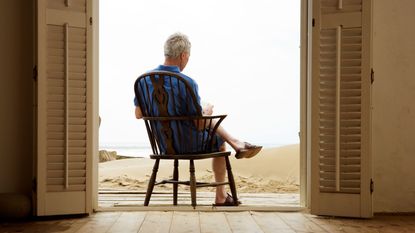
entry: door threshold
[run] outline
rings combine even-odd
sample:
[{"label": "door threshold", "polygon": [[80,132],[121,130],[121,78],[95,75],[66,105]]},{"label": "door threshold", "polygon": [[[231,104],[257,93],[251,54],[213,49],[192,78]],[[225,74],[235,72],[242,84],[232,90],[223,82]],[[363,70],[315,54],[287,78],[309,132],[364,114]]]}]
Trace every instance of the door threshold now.
[{"label": "door threshold", "polygon": [[206,206],[197,206],[194,208],[191,206],[175,206],[171,205],[137,206],[129,206],[125,206],[103,207],[99,207],[94,212],[106,212],[129,211],[190,211],[213,212],[236,212],[249,211],[272,212],[300,212],[306,210],[306,207],[296,206],[252,206],[248,205],[244,206],[228,207]]},{"label": "door threshold", "polygon": [[[239,206],[278,207],[300,207],[300,195],[297,193],[238,193],[238,199],[243,203]],[[144,207],[145,192],[140,192],[128,190],[101,190],[98,197],[98,207],[131,207],[129,206],[138,207]],[[150,201],[150,206],[173,206],[173,196],[172,192],[153,192]],[[197,205],[211,208],[215,198],[215,192],[197,192]],[[178,206],[190,206],[191,200],[190,191],[178,192]]]},{"label": "door threshold", "polygon": [[301,211],[305,209],[304,207],[300,205],[299,194],[297,193],[240,193],[238,196],[242,204],[238,206],[213,206],[212,202],[215,196],[215,192],[197,192],[197,204],[196,208],[191,207],[190,193],[187,191],[178,192],[178,205],[172,205],[172,192],[153,192],[149,206],[144,206],[145,192],[129,190],[108,190],[101,189],[99,195],[99,203],[98,207],[95,211],[103,212],[104,211],[195,211],[214,212],[257,211]]}]

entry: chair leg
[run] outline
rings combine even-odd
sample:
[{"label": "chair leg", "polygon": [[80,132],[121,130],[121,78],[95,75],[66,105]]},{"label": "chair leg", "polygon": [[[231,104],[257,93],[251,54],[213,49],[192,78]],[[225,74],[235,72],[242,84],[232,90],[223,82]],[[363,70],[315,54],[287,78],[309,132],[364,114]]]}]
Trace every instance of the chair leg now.
[{"label": "chair leg", "polygon": [[190,163],[190,168],[189,166],[190,175],[190,184],[191,198],[191,202],[194,209],[195,209],[196,205],[196,184],[195,171],[194,162],[191,158]]},{"label": "chair leg", "polygon": [[156,159],[156,160],[153,167],[152,175],[151,175],[147,190],[145,199],[144,206],[148,206],[153,190],[156,179],[157,174],[159,166],[160,159]]},{"label": "chair leg", "polygon": [[[177,159],[175,159],[174,162],[173,181],[178,181],[179,176],[178,167],[179,164]],[[178,193],[178,185],[179,184],[175,183],[173,185],[173,205],[177,205]]]},{"label": "chair leg", "polygon": [[231,191],[232,196],[234,201],[234,205],[237,206],[239,205],[237,194],[236,187],[233,174],[232,171],[229,159],[229,156],[225,156],[226,166],[228,178],[229,183]]}]

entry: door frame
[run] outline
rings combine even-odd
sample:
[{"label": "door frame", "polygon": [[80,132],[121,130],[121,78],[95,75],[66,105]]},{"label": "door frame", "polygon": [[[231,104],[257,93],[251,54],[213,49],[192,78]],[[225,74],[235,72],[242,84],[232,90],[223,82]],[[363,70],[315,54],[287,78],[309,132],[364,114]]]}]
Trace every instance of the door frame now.
[{"label": "door frame", "polygon": [[311,104],[310,99],[311,87],[309,77],[311,77],[310,51],[311,45],[311,40],[310,31],[311,26],[309,18],[312,16],[311,11],[311,0],[301,0],[300,41],[300,134],[299,132],[300,140],[300,206],[307,208],[310,206],[310,192],[311,168],[310,170],[311,162],[311,126]]},{"label": "door frame", "polygon": [[[309,208],[310,204],[311,155],[311,148],[310,144],[311,140],[311,105],[310,100],[311,88],[310,84],[311,70],[310,60],[311,37],[310,33],[312,12],[312,0],[301,0],[300,13],[300,75],[300,130],[299,134],[300,142],[299,146],[300,150],[300,208],[273,207],[272,209],[267,208],[266,211],[299,211],[305,208]],[[98,189],[99,177],[98,173],[99,133],[99,1],[92,1],[92,12],[94,16],[93,31],[93,112],[93,122],[92,147],[93,159],[91,167],[92,175],[92,191],[91,193],[92,207],[94,211],[100,210],[98,204]],[[153,210],[152,207],[147,207],[139,210]],[[247,209],[252,210],[257,209],[254,207]]]},{"label": "door frame", "polygon": [[92,86],[92,96],[91,100],[93,101],[92,106],[92,133],[90,142],[91,144],[92,162],[87,170],[91,171],[92,184],[91,197],[92,210],[95,211],[98,209],[98,191],[99,177],[98,173],[99,155],[99,0],[91,0],[92,7],[91,7],[93,18],[90,23],[92,23],[93,28],[91,38],[93,40],[92,45],[93,46],[92,51]]}]

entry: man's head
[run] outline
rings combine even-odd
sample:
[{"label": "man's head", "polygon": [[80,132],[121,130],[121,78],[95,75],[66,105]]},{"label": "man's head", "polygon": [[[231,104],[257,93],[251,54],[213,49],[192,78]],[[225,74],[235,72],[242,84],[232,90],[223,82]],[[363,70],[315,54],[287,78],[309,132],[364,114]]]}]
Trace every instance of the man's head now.
[{"label": "man's head", "polygon": [[165,64],[168,65],[174,65],[178,66],[181,71],[185,68],[189,59],[190,54],[191,44],[187,36],[181,33],[174,33],[167,39],[164,46]]}]

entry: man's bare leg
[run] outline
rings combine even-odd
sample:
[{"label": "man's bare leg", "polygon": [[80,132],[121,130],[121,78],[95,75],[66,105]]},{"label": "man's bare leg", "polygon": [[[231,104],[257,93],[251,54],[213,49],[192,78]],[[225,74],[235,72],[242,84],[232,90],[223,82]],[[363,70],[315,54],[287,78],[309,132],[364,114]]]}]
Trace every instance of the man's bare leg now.
[{"label": "man's bare leg", "polygon": [[[245,148],[245,143],[235,138],[231,135],[220,125],[219,126],[217,129],[216,133],[222,138],[236,151],[238,151]],[[209,104],[205,104],[207,105],[203,107],[203,115],[207,116],[211,116],[213,113],[213,105]],[[212,121],[213,125],[216,125],[218,121],[216,120],[214,120]]]},{"label": "man's bare leg", "polygon": [[237,139],[231,135],[220,125],[217,130],[216,133],[222,138],[236,151],[241,150],[239,149],[244,149],[245,145],[245,143]]},{"label": "man's bare leg", "polygon": [[[226,167],[225,158],[223,157],[212,158],[212,169],[214,173],[215,178],[215,182],[225,182],[226,174]],[[216,187],[216,194],[215,203],[224,203],[226,199],[227,195],[224,184]],[[225,143],[220,147],[220,151],[225,151],[226,149]]]}]

